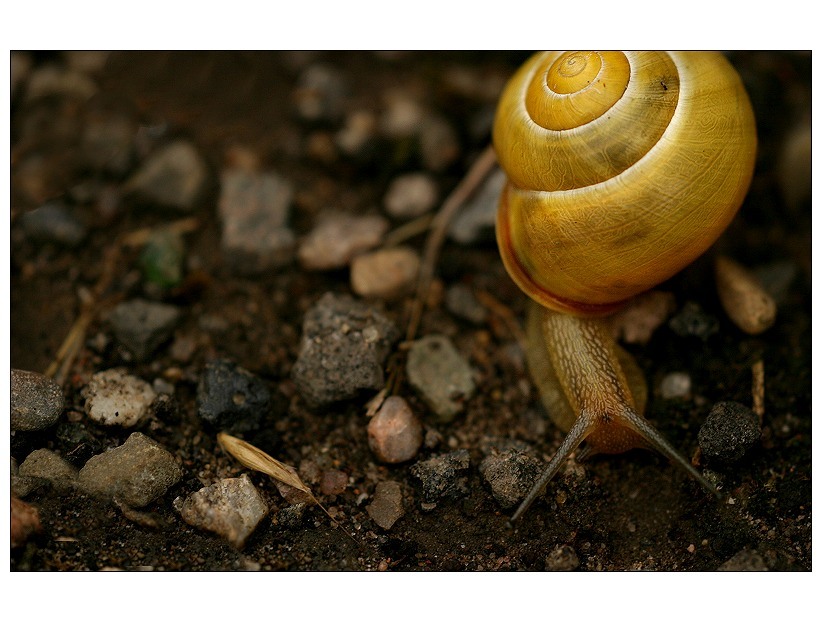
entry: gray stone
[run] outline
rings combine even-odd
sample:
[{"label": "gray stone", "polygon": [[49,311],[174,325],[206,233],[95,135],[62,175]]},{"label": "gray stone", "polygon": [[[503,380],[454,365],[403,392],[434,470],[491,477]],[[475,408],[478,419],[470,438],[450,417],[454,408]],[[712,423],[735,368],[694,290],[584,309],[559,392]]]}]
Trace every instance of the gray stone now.
[{"label": "gray stone", "polygon": [[20,218],[21,225],[27,237],[37,241],[53,242],[68,247],[76,247],[85,239],[87,231],[85,225],[81,222],[63,205],[59,203],[47,203],[40,207],[24,214]]},{"label": "gray stone", "polygon": [[698,434],[698,440],[703,456],[709,461],[725,464],[731,464],[740,460],[758,443],[761,435],[761,426],[758,416],[746,406],[737,402],[729,401],[715,403]]},{"label": "gray stone", "polygon": [[409,351],[407,361],[407,374],[410,383],[441,422],[451,422],[464,408],[465,402],[473,395],[475,388],[472,369],[468,363],[456,349],[447,337],[440,335],[430,335],[414,342]]},{"label": "gray stone", "polygon": [[147,505],[164,494],[182,478],[183,472],[172,454],[155,441],[141,433],[135,431],[122,445],[91,458],[79,472],[78,485],[89,494],[119,501],[130,507],[139,508]]},{"label": "gray stone", "polygon": [[741,571],[768,571],[769,569],[766,563],[760,554],[754,551],[743,549],[716,569],[722,571],[740,572]]},{"label": "gray stone", "polygon": [[293,260],[296,242],[295,234],[287,225],[289,219],[293,193],[292,183],[272,172],[264,174],[245,170],[233,169],[223,172],[221,179],[221,193],[219,203],[219,213],[222,225],[221,244],[226,262],[233,271],[242,274],[254,274],[286,265]]},{"label": "gray stone", "polygon": [[64,404],[64,398],[60,386],[50,378],[36,372],[12,369],[10,382],[11,402],[11,413],[10,422],[12,431],[32,431],[45,429],[55,424],[61,415]]},{"label": "gray stone", "polygon": [[453,314],[476,325],[482,325],[487,321],[488,315],[488,311],[476,298],[471,288],[466,285],[461,283],[457,283],[447,289],[445,299],[446,308]]},{"label": "gray stone", "polygon": [[567,572],[575,570],[579,567],[580,563],[576,551],[570,545],[561,545],[552,550],[546,557],[545,562],[545,571],[562,571]]},{"label": "gray stone", "polygon": [[470,457],[467,450],[462,449],[419,462],[411,467],[410,474],[421,484],[422,490],[423,503],[430,505],[435,503],[444,498],[456,498],[466,492],[467,472],[470,466]]},{"label": "gray stone", "polygon": [[199,417],[216,429],[240,432],[258,429],[270,406],[270,393],[264,382],[258,377],[231,361],[219,359],[207,364],[201,376],[197,389],[197,401]]},{"label": "gray stone", "polygon": [[503,171],[496,169],[484,182],[475,194],[463,207],[453,220],[448,230],[449,237],[459,244],[468,245],[485,240],[495,240],[495,232],[496,217],[500,195],[507,179]]},{"label": "gray stone", "polygon": [[386,192],[384,199],[385,210],[390,216],[400,219],[411,219],[422,215],[430,211],[438,200],[438,188],[433,178],[428,173],[407,173],[392,180]]},{"label": "gray stone", "polygon": [[137,361],[145,361],[161,345],[170,338],[174,328],[179,320],[180,312],[177,307],[163,303],[151,302],[140,299],[120,303],[111,313],[108,319],[119,342],[129,350]]},{"label": "gray stone", "polygon": [[686,302],[680,311],[669,320],[668,325],[676,334],[682,337],[693,336],[705,341],[712,335],[719,331],[719,322],[716,317],[705,312],[702,309],[697,303],[691,302]]},{"label": "gray stone", "polygon": [[106,370],[94,374],[82,392],[85,401],[85,409],[90,419],[100,424],[110,426],[133,427],[147,415],[156,394],[149,384],[136,376],[128,375],[125,370],[120,368]]},{"label": "gray stone", "polygon": [[319,408],[337,401],[356,397],[361,390],[378,390],[384,386],[383,365],[392,345],[399,337],[399,332],[395,325],[369,305],[355,300],[349,296],[326,293],[305,315],[299,355],[292,369],[292,375],[297,389],[310,409]]},{"label": "gray stone", "polygon": [[498,454],[493,454],[484,459],[478,468],[491,489],[493,496],[504,509],[508,509],[517,505],[524,499],[535,483],[542,469],[542,465],[538,460],[516,450],[508,450]]},{"label": "gray stone", "polygon": [[19,467],[18,474],[22,477],[42,478],[49,481],[58,489],[65,489],[71,487],[77,477],[78,470],[56,453],[48,449],[39,449],[30,453]]},{"label": "gray stone", "polygon": [[344,112],[344,106],[347,93],[347,87],[340,70],[334,67],[318,63],[309,66],[301,73],[294,96],[297,111],[302,118],[309,121],[335,123],[340,120]]},{"label": "gray stone", "polygon": [[123,189],[127,192],[132,192],[147,200],[160,206],[182,211],[191,211],[204,190],[208,176],[208,170],[202,157],[194,146],[184,141],[176,141],[162,148],[148,157],[139,169],[126,183]]},{"label": "gray stone", "polygon": [[414,458],[422,445],[423,437],[423,426],[413,412],[405,399],[399,396],[390,396],[383,403],[378,411],[370,420],[368,426],[368,438],[369,446],[379,461],[391,464],[403,462]]},{"label": "gray stone", "polygon": [[354,216],[336,212],[320,216],[318,225],[299,244],[298,257],[301,264],[306,270],[331,270],[343,268],[349,264],[353,257],[377,246],[381,241],[389,226],[388,220],[380,216]]},{"label": "gray stone", "polygon": [[688,399],[691,394],[691,380],[690,375],[684,372],[673,372],[666,375],[660,383],[659,390],[660,396],[664,399]]},{"label": "gray stone", "polygon": [[377,484],[372,503],[366,508],[369,515],[374,522],[383,529],[388,530],[392,527],[397,520],[403,516],[405,512],[402,499],[402,490],[400,484],[394,481],[382,481]]},{"label": "gray stone", "polygon": [[229,478],[223,479],[190,495],[182,504],[181,517],[190,525],[213,532],[221,536],[238,549],[243,547],[248,538],[268,512],[268,507],[247,475],[244,474],[238,478]]}]

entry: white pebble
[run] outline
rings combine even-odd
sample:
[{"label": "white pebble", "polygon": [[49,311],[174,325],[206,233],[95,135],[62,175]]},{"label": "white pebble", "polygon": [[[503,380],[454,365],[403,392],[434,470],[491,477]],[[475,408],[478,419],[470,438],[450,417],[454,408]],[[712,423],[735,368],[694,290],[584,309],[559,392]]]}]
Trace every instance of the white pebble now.
[{"label": "white pebble", "polygon": [[156,394],[149,384],[141,379],[127,374],[122,369],[110,369],[95,374],[82,392],[86,400],[85,408],[89,418],[100,424],[112,426],[117,425],[127,428],[135,425],[147,414]]}]

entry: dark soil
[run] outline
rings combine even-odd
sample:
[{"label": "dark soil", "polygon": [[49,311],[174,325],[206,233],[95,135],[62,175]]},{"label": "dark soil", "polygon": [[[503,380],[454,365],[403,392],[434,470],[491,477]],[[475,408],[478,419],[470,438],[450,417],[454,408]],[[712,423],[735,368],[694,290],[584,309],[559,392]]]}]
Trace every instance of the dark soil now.
[{"label": "dark soil", "polygon": [[[527,55],[519,53],[296,54],[292,53],[113,53],[96,78],[101,91],[72,110],[57,101],[46,123],[85,114],[90,107],[128,112],[144,127],[164,127],[165,135],[190,137],[211,162],[216,182],[195,212],[200,227],[186,237],[190,270],[182,286],[155,297],[184,307],[178,333],[197,345],[185,365],[171,358],[167,346],[145,365],[125,361],[100,313],[65,383],[65,420],[81,422],[98,442],[97,452],[121,444],[130,433],[96,426],[85,418],[80,391],[94,372],[120,365],[150,381],[179,367],[172,406],[159,411],[139,429],[175,453],[186,473],[181,483],[145,510],[154,515],[155,526],[130,520],[118,508],[82,495],[41,488],[25,499],[39,510],[43,531],[11,554],[11,570],[96,570],[109,567],[175,570],[544,570],[547,556],[562,544],[575,549],[581,570],[714,570],[741,551],[755,551],[771,570],[811,570],[811,198],[788,207],[778,173],[785,137],[810,109],[810,54],[738,53],[730,55],[748,87],[757,117],[760,145],[756,174],[748,200],[719,244],[723,252],[752,267],[787,261],[795,271],[774,327],[758,337],[746,336],[729,321],[718,301],[708,256],[660,287],[675,294],[678,308],[692,301],[718,320],[720,330],[706,340],[680,336],[664,325],[646,346],[630,345],[652,388],[670,371],[686,371],[692,377],[693,400],[663,400],[652,395],[647,416],[688,457],[697,450],[697,433],[714,403],[728,399],[751,405],[751,365],[761,358],[765,369],[765,411],[761,443],[751,455],[731,466],[717,467],[727,499],[719,504],[657,454],[638,451],[589,461],[582,475],[561,475],[513,529],[477,469],[487,446],[509,438],[527,441],[544,457],[552,455],[563,435],[547,421],[535,392],[518,389],[530,381],[523,367],[510,364],[514,338],[505,322],[492,312],[485,326],[473,326],[449,314],[439,298],[426,309],[419,334],[446,332],[479,372],[478,390],[463,415],[448,425],[437,423],[407,385],[399,390],[441,440],[417,459],[465,448],[472,454],[466,495],[423,512],[410,464],[379,466],[367,444],[365,408],[369,395],[314,413],[304,406],[290,379],[306,310],[327,291],[350,292],[347,271],[317,273],[291,267],[253,278],[232,275],[221,262],[216,179],[228,146],[242,144],[260,154],[263,165],[293,180],[298,194],[291,225],[299,236],[312,229],[318,209],[328,204],[351,213],[374,213],[392,177],[420,166],[413,147],[386,149],[355,163],[338,154],[324,159],[306,147],[308,137],[332,133],[337,127],[304,123],[294,115],[292,96],[303,63],[323,61],[342,73],[349,86],[347,108],[379,111],[385,90],[398,86],[416,93],[457,128],[463,149],[457,162],[436,174],[443,196],[455,186],[490,139],[482,119],[493,109],[492,97],[450,83],[455,67],[490,85],[510,74]],[[287,504],[267,475],[250,474],[272,509],[241,551],[182,522],[171,502],[221,478],[245,471],[217,446],[216,433],[198,419],[194,393],[205,363],[217,357],[226,358],[262,377],[272,392],[274,404],[261,430],[244,438],[304,472],[339,469],[353,481],[341,495],[320,496],[318,480],[308,482],[350,537],[315,506],[307,509],[301,522],[287,526],[273,520]],[[11,255],[11,367],[42,372],[48,367],[81,309],[78,291],[95,286],[117,236],[169,221],[166,212],[133,208],[126,203],[107,219],[91,205],[77,205],[92,227],[83,247],[71,250],[14,237]],[[503,270],[493,241],[466,247],[446,243],[437,276],[446,287],[460,281],[493,295],[523,321],[526,300]],[[53,166],[48,193],[59,198],[93,177],[76,162],[72,145],[55,130],[48,141],[26,145],[27,155],[39,153]],[[407,513],[387,532],[376,525],[365,511],[378,481],[391,479],[403,483]],[[136,268],[138,251],[126,249],[117,259],[107,301],[147,295]],[[54,430],[12,437],[11,454],[19,463],[37,447],[67,451]],[[12,106],[12,167],[21,156],[16,139],[32,116],[18,96]],[[404,328],[410,299],[383,304],[385,313]],[[12,221],[37,204],[12,187]],[[33,63],[62,62],[60,54],[39,54]],[[424,235],[410,241],[421,250]]]}]

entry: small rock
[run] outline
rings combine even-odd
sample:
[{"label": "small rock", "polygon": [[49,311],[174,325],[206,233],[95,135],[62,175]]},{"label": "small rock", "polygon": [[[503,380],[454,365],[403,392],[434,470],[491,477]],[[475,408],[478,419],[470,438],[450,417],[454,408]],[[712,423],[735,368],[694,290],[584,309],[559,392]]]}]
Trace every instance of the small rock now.
[{"label": "small rock", "polygon": [[546,557],[545,562],[545,571],[554,571],[567,572],[575,570],[579,567],[580,563],[576,552],[570,545],[561,545],[552,550]]},{"label": "small rock", "polygon": [[84,240],[87,232],[86,228],[64,205],[57,203],[47,203],[40,207],[24,214],[20,218],[21,225],[27,237],[35,241],[52,242],[69,247],[76,247]]},{"label": "small rock", "polygon": [[410,470],[411,475],[421,483],[423,503],[428,504],[429,508],[443,498],[456,498],[466,491],[467,474],[470,464],[470,457],[467,450],[463,449],[431,458],[413,465]]},{"label": "small rock", "polygon": [[348,265],[353,257],[378,245],[389,226],[388,220],[380,216],[353,216],[336,212],[329,215],[321,216],[319,224],[309,233],[301,243],[298,250],[298,258],[303,267],[308,270],[332,270],[342,268]]},{"label": "small rock", "polygon": [[768,567],[764,560],[757,552],[744,549],[736,554],[730,559],[718,567],[717,570],[722,571],[730,571],[734,572],[745,571],[769,571]]},{"label": "small rock", "polygon": [[351,285],[354,292],[362,297],[389,300],[397,299],[413,291],[420,265],[420,258],[412,248],[404,247],[383,249],[357,256],[351,261]]},{"label": "small rock", "polygon": [[32,71],[26,86],[25,96],[27,103],[45,96],[56,96],[86,100],[96,93],[97,88],[93,80],[83,73],[54,65],[45,65]]},{"label": "small rock", "polygon": [[125,428],[133,427],[145,417],[156,395],[151,386],[140,378],[127,374],[124,369],[109,369],[93,375],[87,386],[82,390],[82,395],[85,399],[85,409],[90,419],[100,424],[109,426],[118,425]]},{"label": "small rock", "polygon": [[127,192],[133,192],[146,199],[161,206],[183,211],[191,211],[204,190],[208,176],[208,170],[202,157],[194,146],[184,141],[176,141],[154,153],[144,162],[140,168],[126,183],[123,189]]},{"label": "small rock", "polygon": [[379,120],[380,131],[390,139],[402,139],[410,137],[418,132],[425,116],[424,110],[416,100],[405,92],[393,91],[386,95],[386,106]]},{"label": "small rock", "polygon": [[402,498],[402,490],[400,484],[394,481],[382,481],[377,484],[372,503],[366,508],[369,515],[374,522],[383,529],[388,530],[393,526],[396,521],[405,514]]},{"label": "small rock", "polygon": [[348,484],[348,474],[342,471],[334,469],[330,469],[323,472],[320,483],[320,492],[324,495],[338,495],[344,492]]},{"label": "small rock", "polygon": [[504,509],[512,508],[523,500],[535,483],[542,469],[542,464],[532,457],[515,450],[509,450],[498,454],[493,454],[484,459],[480,465],[479,469],[490,486],[493,496]]},{"label": "small rock", "polygon": [[309,407],[315,409],[340,400],[351,399],[364,389],[379,390],[384,384],[383,365],[392,345],[399,337],[399,332],[392,322],[366,304],[356,301],[349,296],[326,293],[305,315],[299,355],[292,369],[292,376],[297,389]]},{"label": "small rock", "polygon": [[277,524],[286,528],[295,529],[299,528],[302,524],[307,506],[307,503],[302,502],[291,504],[279,510],[277,514]]},{"label": "small rock", "polygon": [[391,216],[398,219],[411,219],[422,215],[430,211],[434,206],[438,198],[438,191],[436,183],[430,175],[425,173],[408,173],[395,178],[388,187],[384,200],[385,211]]},{"label": "small rock", "polygon": [[114,334],[118,341],[130,351],[138,362],[145,361],[161,345],[170,338],[174,328],[180,318],[180,312],[177,307],[163,303],[151,302],[140,299],[137,299],[121,303],[111,312],[108,319],[112,326]]},{"label": "small rock", "polygon": [[446,336],[438,335],[430,335],[414,342],[409,351],[407,361],[407,372],[409,381],[425,402],[442,422],[450,422],[463,410],[465,402],[473,395],[475,388],[472,369]]},{"label": "small rock", "polygon": [[347,87],[339,69],[321,64],[313,64],[306,68],[300,76],[297,88],[294,93],[294,99],[298,113],[304,120],[317,122],[336,123],[342,117],[347,91]]},{"label": "small rock", "polygon": [[759,441],[761,433],[761,425],[756,414],[746,406],[737,402],[729,401],[715,403],[698,434],[698,441],[704,457],[708,460],[726,464],[730,464],[738,461]]},{"label": "small rock", "polygon": [[727,315],[739,329],[751,335],[758,335],[772,326],[776,320],[777,310],[776,303],[752,272],[746,267],[723,255],[718,255],[715,261],[715,276],[718,295]]},{"label": "small rock", "polygon": [[183,279],[185,252],[185,247],[182,236],[169,230],[160,230],[152,233],[142,250],[139,261],[145,281],[164,288],[174,287],[180,284]]},{"label": "small rock", "polygon": [[50,378],[36,372],[12,369],[10,382],[11,402],[11,411],[10,422],[12,431],[32,431],[45,429],[55,424],[62,413],[64,402],[63,394],[59,385]]},{"label": "small rock", "polygon": [[449,237],[459,244],[468,245],[482,241],[495,239],[495,225],[499,199],[507,179],[505,173],[501,170],[497,170],[486,179],[473,197],[463,207],[453,220],[448,230]]},{"label": "small rock", "polygon": [[419,141],[422,161],[426,168],[435,172],[442,172],[455,162],[460,152],[460,143],[456,132],[447,120],[439,116],[429,115],[425,119],[420,129]]},{"label": "small rock", "polygon": [[137,130],[137,125],[133,119],[122,114],[102,112],[95,112],[87,117],[84,126],[81,145],[83,157],[86,163],[91,169],[108,173],[117,176],[125,175],[130,169],[135,156],[135,147],[134,140]]},{"label": "small rock", "polygon": [[18,474],[22,477],[36,477],[48,480],[58,489],[65,489],[71,486],[77,477],[78,470],[56,453],[47,449],[39,449],[30,453],[19,467]]},{"label": "small rock", "polygon": [[706,341],[712,335],[718,332],[719,328],[719,322],[715,317],[703,311],[699,305],[693,302],[687,302],[679,312],[668,323],[671,329],[678,335],[682,337],[693,336],[700,338],[702,341]]},{"label": "small rock", "polygon": [[364,158],[376,148],[377,136],[377,120],[372,112],[365,110],[358,110],[350,114],[346,119],[344,126],[335,136],[335,144],[342,153],[355,158]]},{"label": "small rock", "polygon": [[445,299],[446,308],[453,314],[476,325],[481,325],[485,323],[488,317],[488,310],[478,301],[471,288],[466,285],[461,283],[457,283],[447,289]]},{"label": "small rock", "polygon": [[291,183],[279,175],[272,173],[265,174],[238,169],[224,171],[221,178],[221,193],[219,203],[219,212],[222,225],[221,246],[227,262],[234,272],[245,274],[254,274],[286,265],[293,260],[296,241],[294,233],[287,227],[294,192]]},{"label": "small rock", "polygon": [[390,396],[385,400],[380,408],[368,424],[368,438],[369,446],[379,461],[391,464],[403,462],[414,458],[422,445],[423,437],[423,428],[418,418],[416,417],[405,399],[399,396]]},{"label": "small rock", "polygon": [[270,407],[270,393],[264,382],[259,378],[231,361],[220,359],[207,364],[201,376],[197,389],[197,401],[199,417],[216,429],[240,432],[258,429]]},{"label": "small rock", "polygon": [[131,434],[123,444],[91,458],[78,474],[78,483],[82,489],[91,494],[105,498],[115,498],[129,507],[138,508],[145,506],[161,496],[181,479],[183,472],[172,455],[158,443],[141,433],[137,432]]},{"label": "small rock", "polygon": [[627,343],[647,344],[658,327],[662,325],[676,309],[676,301],[673,293],[653,290],[633,298],[611,318],[612,332],[615,338]]},{"label": "small rock", "polygon": [[190,495],[183,503],[180,516],[190,525],[216,533],[225,539],[238,549],[243,547],[248,538],[268,512],[268,507],[247,475],[244,474],[238,478],[229,478],[223,479]]},{"label": "small rock", "polygon": [[664,399],[688,399],[691,394],[691,377],[686,372],[673,372],[666,375],[662,380],[659,386],[659,394]]},{"label": "small rock", "polygon": [[31,536],[42,531],[42,529],[37,508],[13,496],[11,498],[11,514],[10,521],[11,539],[11,549],[17,548],[25,544]]}]

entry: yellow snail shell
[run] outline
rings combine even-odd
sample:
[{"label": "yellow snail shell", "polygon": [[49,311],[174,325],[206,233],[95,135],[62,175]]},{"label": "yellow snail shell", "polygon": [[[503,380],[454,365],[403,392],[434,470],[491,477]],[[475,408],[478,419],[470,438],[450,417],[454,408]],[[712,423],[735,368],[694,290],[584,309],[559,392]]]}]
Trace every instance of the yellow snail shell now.
[{"label": "yellow snail shell", "polygon": [[518,71],[503,91],[494,124],[493,139],[498,158],[509,179],[501,199],[497,222],[498,242],[505,267],[519,286],[540,305],[581,316],[611,312],[624,301],[668,279],[705,251],[729,224],[741,204],[750,183],[755,162],[756,140],[754,119],[748,96],[735,70],[721,54],[704,52],[547,52],[534,55]]}]

